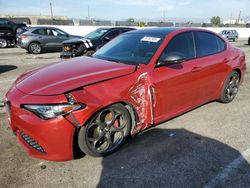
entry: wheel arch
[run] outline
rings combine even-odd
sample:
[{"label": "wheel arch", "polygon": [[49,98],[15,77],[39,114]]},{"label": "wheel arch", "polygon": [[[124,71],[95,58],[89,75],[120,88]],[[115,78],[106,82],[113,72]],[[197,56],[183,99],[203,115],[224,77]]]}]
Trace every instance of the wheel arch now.
[{"label": "wheel arch", "polygon": [[241,81],[242,75],[242,73],[240,69],[239,68],[236,68],[232,70],[235,71],[239,74],[240,78],[240,82]]}]

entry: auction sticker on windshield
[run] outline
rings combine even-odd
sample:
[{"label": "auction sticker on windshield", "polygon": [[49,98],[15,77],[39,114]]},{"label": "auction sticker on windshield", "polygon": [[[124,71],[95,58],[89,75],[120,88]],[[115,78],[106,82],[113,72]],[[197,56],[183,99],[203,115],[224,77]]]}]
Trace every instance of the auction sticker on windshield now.
[{"label": "auction sticker on windshield", "polygon": [[146,36],[142,38],[141,41],[152,42],[156,43],[160,41],[161,39],[162,38],[152,37],[148,37]]}]

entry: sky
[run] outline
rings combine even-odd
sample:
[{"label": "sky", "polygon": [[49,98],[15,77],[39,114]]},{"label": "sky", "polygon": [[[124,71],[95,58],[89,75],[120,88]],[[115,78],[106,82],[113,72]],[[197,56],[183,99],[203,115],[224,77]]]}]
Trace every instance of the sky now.
[{"label": "sky", "polygon": [[193,18],[203,20],[207,20],[214,16],[219,16],[224,20],[232,18],[236,19],[240,10],[242,17],[250,18],[250,0],[205,0],[207,1],[199,0],[119,0],[47,0],[0,0],[0,15],[50,15],[50,2],[52,3],[53,9],[53,14],[56,16],[67,16],[70,18],[79,18],[83,19],[88,17],[88,6],[89,8],[90,18],[113,20],[123,20],[129,18],[142,19],[159,19],[164,17],[173,19],[176,18]]}]

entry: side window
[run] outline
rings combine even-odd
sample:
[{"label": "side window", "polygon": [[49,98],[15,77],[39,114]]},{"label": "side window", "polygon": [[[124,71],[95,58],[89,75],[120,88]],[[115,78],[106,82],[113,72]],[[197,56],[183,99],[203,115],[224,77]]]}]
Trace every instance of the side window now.
[{"label": "side window", "polygon": [[118,30],[113,30],[109,32],[105,35],[106,38],[107,36],[110,40],[114,38],[120,34],[120,31]]},{"label": "side window", "polygon": [[52,29],[52,32],[54,36],[65,36],[68,35],[64,32],[60,30],[56,29]]},{"label": "side window", "polygon": [[220,50],[218,44],[218,38],[214,34],[206,32],[196,32],[196,41],[197,53],[197,57],[201,57],[210,55],[218,53]]},{"label": "side window", "polygon": [[183,33],[176,36],[169,42],[166,48],[160,58],[160,60],[161,60],[165,59],[167,55],[172,54],[178,54],[182,56],[186,59],[191,59],[195,58],[195,49],[193,36],[192,32],[185,32],[187,33]]},{"label": "side window", "polygon": [[37,29],[32,32],[32,33],[40,35],[47,35],[47,33],[45,29]]},{"label": "side window", "polygon": [[221,52],[225,50],[226,46],[225,42],[220,38],[219,37],[215,37],[217,38],[218,50],[218,52]]},{"label": "side window", "polygon": [[129,29],[123,29],[122,28],[121,33],[124,33],[132,30]]},{"label": "side window", "polygon": [[0,20],[0,25],[7,25],[8,23],[8,21],[6,20]]}]

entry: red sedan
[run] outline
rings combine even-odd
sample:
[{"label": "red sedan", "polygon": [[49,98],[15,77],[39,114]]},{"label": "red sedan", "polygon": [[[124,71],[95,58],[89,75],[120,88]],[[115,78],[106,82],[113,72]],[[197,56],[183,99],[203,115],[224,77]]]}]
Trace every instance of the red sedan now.
[{"label": "red sedan", "polygon": [[69,160],[74,158],[78,150],[93,156],[105,156],[117,150],[125,141],[129,135],[133,135],[145,129],[181,114],[210,101],[216,100],[225,103],[231,102],[235,97],[244,78],[246,69],[245,54],[240,50],[231,46],[228,42],[213,32],[197,29],[157,28],[143,29],[126,33],[113,40],[99,50],[91,57],[81,57],[49,65],[22,75],[18,78],[6,95],[6,109],[11,127],[20,142],[27,150],[31,156],[49,160]]}]

